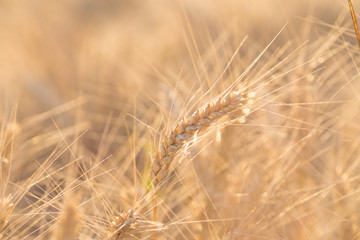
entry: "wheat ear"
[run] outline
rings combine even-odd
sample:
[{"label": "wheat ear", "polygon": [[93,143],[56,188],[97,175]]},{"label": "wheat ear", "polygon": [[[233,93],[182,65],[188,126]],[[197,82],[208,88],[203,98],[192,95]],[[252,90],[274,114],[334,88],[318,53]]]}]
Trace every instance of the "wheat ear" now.
[{"label": "wheat ear", "polygon": [[[186,144],[193,140],[197,132],[208,130],[212,124],[218,121],[229,113],[242,107],[248,102],[247,97],[243,96],[240,92],[232,91],[220,97],[218,97],[212,100],[204,106],[200,108],[189,117],[179,121],[166,137],[162,140],[160,145],[152,162],[151,178],[155,187],[164,181],[169,174],[169,168],[179,150]],[[248,111],[244,109],[244,114]]]},{"label": "wheat ear", "polygon": [[136,212],[132,209],[127,212],[123,212],[116,216],[114,221],[112,221],[112,228],[108,237],[108,239],[115,240],[117,240],[123,238],[126,234],[127,233],[133,230],[134,230],[138,223],[138,218]]},{"label": "wheat ear", "polygon": [[[175,126],[166,137],[164,137],[152,162],[151,178],[154,186],[157,186],[164,181],[170,172],[169,168],[177,153],[184,145],[193,140],[198,132],[203,132],[209,129],[211,125],[219,121],[230,113],[239,109],[251,101],[241,93],[236,91],[232,91],[214,99],[196,111],[189,117],[177,122]],[[121,213],[112,224],[112,229],[109,238],[116,240],[121,238],[129,231],[134,229],[138,222],[138,218],[133,210],[128,210],[130,211]],[[152,192],[153,196],[153,219],[155,222],[156,216],[156,199],[155,192]],[[248,109],[242,109],[245,115],[249,113]],[[154,240],[154,235],[152,237]]]}]

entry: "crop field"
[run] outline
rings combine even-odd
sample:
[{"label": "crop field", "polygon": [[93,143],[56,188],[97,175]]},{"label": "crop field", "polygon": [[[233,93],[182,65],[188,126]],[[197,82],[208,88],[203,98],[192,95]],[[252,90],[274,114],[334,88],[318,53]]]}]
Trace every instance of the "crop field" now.
[{"label": "crop field", "polygon": [[[52,240],[133,239],[286,240],[291,239],[328,240],[355,240],[360,238],[360,53],[347,0],[271,0],[152,0],[62,0],[5,0],[0,2],[0,240]],[[360,1],[353,0],[355,13],[360,12]]]}]

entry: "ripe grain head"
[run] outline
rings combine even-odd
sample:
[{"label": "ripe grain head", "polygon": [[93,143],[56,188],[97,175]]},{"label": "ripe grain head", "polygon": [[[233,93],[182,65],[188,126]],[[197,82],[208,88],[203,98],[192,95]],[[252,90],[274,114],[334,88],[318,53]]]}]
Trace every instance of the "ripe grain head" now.
[{"label": "ripe grain head", "polygon": [[230,113],[241,108],[242,108],[245,116],[249,113],[247,108],[245,108],[249,99],[240,92],[234,91],[225,94],[211,101],[197,110],[190,116],[176,123],[173,128],[168,134],[164,136],[159,147],[155,157],[152,162],[151,178],[153,179],[155,187],[161,184],[169,175],[170,171],[170,167],[179,150],[184,147],[187,143],[191,142],[198,133],[205,133],[212,126]]}]

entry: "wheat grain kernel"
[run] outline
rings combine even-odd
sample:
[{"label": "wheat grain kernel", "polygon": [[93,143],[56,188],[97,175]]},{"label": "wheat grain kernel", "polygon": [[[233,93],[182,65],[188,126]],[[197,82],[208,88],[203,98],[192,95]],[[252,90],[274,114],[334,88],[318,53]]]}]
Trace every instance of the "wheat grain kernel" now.
[{"label": "wheat grain kernel", "polygon": [[163,180],[165,178],[166,174],[167,173],[165,169],[161,169],[156,175],[157,182],[158,180],[159,182]]},{"label": "wheat grain kernel", "polygon": [[160,165],[159,164],[156,160],[157,159],[154,159],[152,165],[152,170],[157,173],[160,169]]},{"label": "wheat grain kernel", "polygon": [[212,123],[210,122],[214,122],[210,119],[206,118],[202,118],[198,120],[199,124],[202,125],[206,125]]}]

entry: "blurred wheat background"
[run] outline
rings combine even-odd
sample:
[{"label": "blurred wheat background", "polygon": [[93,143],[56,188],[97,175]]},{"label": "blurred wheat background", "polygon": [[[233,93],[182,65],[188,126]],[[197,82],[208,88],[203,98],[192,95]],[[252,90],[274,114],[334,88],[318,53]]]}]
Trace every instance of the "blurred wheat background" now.
[{"label": "blurred wheat background", "polygon": [[[0,4],[0,239],[38,239],[68,240],[79,239],[302,239],[360,239],[360,106],[359,51],[353,29],[347,1],[284,1],[206,0],[152,1],[128,0],[85,1],[3,0]],[[249,107],[240,114],[235,112],[184,147],[176,156],[169,175],[156,193],[150,177],[152,160],[157,153],[160,142],[177,122],[232,86],[249,98]],[[355,11],[360,11],[360,2],[353,0]],[[157,210],[156,219],[152,214],[155,206]]]}]

